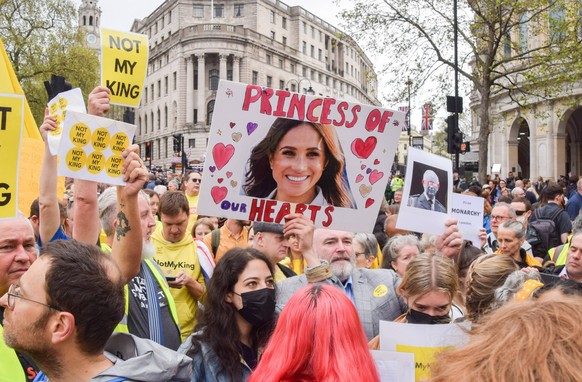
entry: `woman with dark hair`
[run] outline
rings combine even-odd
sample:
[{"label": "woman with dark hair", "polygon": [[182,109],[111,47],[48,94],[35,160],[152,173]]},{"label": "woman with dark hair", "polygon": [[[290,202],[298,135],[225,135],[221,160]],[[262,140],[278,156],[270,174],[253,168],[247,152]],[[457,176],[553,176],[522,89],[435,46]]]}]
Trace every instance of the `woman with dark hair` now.
[{"label": "woman with dark hair", "polygon": [[287,202],[319,205],[323,206],[330,205],[338,207],[353,207],[344,175],[344,157],[333,127],[329,125],[282,118],[278,118],[272,125],[264,139],[254,147],[249,158],[246,179],[243,189],[248,196],[273,199]]},{"label": "woman with dark hair", "polygon": [[256,370],[252,375],[248,382],[340,382],[363,381],[375,382],[379,380],[375,364],[367,347],[366,338],[354,305],[344,293],[333,286],[320,284],[311,284],[296,292],[290,299],[281,313],[277,326]]},{"label": "woman with dark hair", "polygon": [[199,310],[200,314],[198,323],[193,334],[186,340],[180,349],[193,359],[193,367],[192,382],[243,382],[247,380],[251,372],[256,366],[259,349],[266,344],[274,323],[275,295],[272,263],[261,252],[250,248],[233,248],[226,253],[218,264],[208,286],[207,299],[203,309]]}]

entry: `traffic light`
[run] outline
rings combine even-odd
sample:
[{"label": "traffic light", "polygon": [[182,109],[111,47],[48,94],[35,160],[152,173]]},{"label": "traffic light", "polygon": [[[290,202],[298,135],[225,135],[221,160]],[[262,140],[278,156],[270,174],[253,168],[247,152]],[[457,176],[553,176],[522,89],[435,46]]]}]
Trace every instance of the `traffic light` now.
[{"label": "traffic light", "polygon": [[458,131],[454,134],[452,146],[455,154],[457,153],[461,153],[462,152],[463,138],[464,140],[463,133],[459,131]]},{"label": "traffic light", "polygon": [[146,142],[145,147],[145,151],[146,161],[152,160],[151,159],[151,142]]},{"label": "traffic light", "polygon": [[447,134],[447,152],[454,155],[457,151],[455,149],[456,135],[458,132],[458,114],[452,114],[446,118],[447,130],[446,128]]},{"label": "traffic light", "polygon": [[173,148],[175,153],[180,153],[182,150],[182,135],[180,134],[177,134],[173,135]]}]

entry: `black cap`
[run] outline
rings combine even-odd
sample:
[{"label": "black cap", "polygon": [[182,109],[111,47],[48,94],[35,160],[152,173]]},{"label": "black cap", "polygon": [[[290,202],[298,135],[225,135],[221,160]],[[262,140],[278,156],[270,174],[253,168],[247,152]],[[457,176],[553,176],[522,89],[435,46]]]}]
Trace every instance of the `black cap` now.
[{"label": "black cap", "polygon": [[255,233],[264,232],[270,232],[279,234],[283,234],[283,225],[281,224],[272,223],[260,222],[255,222],[252,227]]}]

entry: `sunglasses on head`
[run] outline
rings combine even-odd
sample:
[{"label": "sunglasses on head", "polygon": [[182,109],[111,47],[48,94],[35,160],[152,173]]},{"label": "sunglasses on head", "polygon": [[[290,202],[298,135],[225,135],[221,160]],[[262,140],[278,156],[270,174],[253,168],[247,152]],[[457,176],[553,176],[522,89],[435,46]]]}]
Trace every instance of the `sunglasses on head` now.
[{"label": "sunglasses on head", "polygon": [[525,214],[527,211],[522,211],[516,210],[515,212],[517,216],[521,216]]}]

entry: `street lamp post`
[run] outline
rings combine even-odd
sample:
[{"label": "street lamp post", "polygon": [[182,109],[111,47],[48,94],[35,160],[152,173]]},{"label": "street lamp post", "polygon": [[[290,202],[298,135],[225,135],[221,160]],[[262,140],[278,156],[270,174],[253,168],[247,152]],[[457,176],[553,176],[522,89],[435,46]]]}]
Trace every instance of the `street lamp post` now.
[{"label": "street lamp post", "polygon": [[305,91],[305,93],[311,95],[315,95],[315,92],[312,87],[310,80],[306,78],[302,78],[298,77],[297,79],[291,79],[287,81],[285,90],[289,91],[289,85],[290,83],[294,83],[296,84],[298,89],[296,91],[301,92],[301,83],[305,81],[309,84],[309,86]]},{"label": "street lamp post", "polygon": [[412,81],[408,78],[405,84],[407,85],[408,89],[408,126],[407,131],[409,139],[409,148],[411,145],[412,140],[411,135],[411,89]]}]

